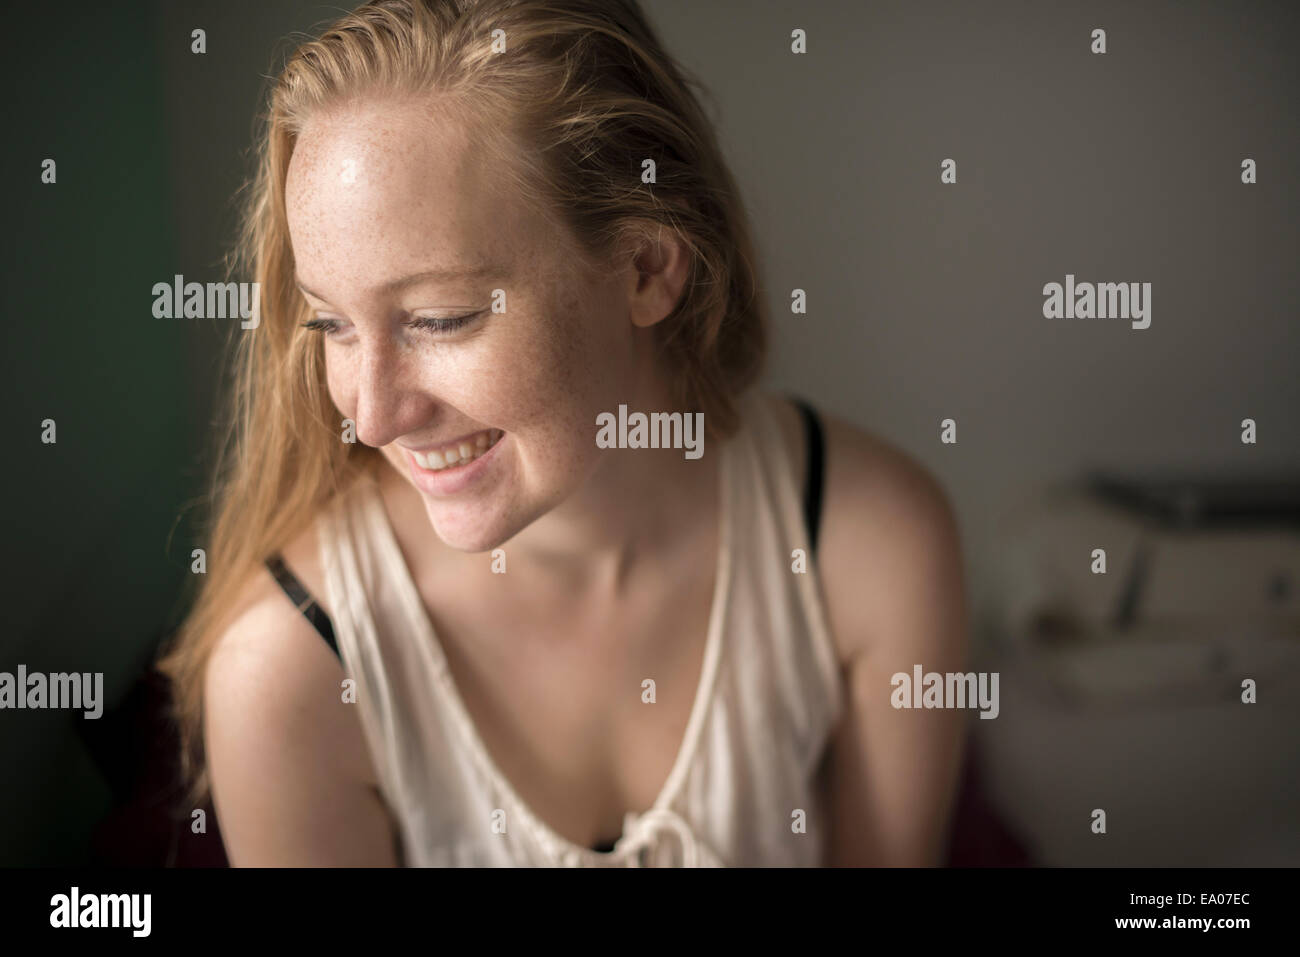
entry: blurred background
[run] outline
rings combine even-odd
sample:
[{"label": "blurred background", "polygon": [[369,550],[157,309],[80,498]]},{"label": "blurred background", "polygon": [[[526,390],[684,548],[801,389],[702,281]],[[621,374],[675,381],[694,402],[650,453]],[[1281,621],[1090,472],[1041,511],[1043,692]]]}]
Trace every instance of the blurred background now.
[{"label": "blurred background", "polygon": [[[642,0],[669,51],[698,78],[751,212],[775,327],[768,387],[794,392],[908,450],[944,483],[961,521],[979,670],[1000,672],[1000,717],[971,721],[971,749],[949,859],[958,865],[1300,865],[1300,476],[1300,186],[1300,9],[1288,2],[918,2]],[[335,18],[341,6],[295,0],[146,1],[23,6],[8,12],[2,65],[8,97],[4,175],[3,387],[16,448],[5,475],[2,671],[104,671],[108,715],[89,722],[59,711],[0,711],[0,864],[222,863],[220,845],[167,818],[166,742],[148,664],[185,606],[229,320],[154,319],[153,283],[221,280],[265,81],[299,36]],[[1151,282],[1151,328],[1134,331],[1126,321],[1044,320],[1042,287],[1071,273],[1081,282]],[[43,419],[57,420],[57,444],[40,443]],[[789,311],[794,288],[807,291],[807,315]],[[790,53],[794,28],[807,31],[807,53]],[[957,443],[940,442],[940,421],[955,420]],[[1256,161],[1258,183],[1241,183],[1243,159]],[[957,183],[940,183],[943,160],[956,160]],[[1106,54],[1091,53],[1093,29],[1106,30]],[[57,183],[41,183],[44,159],[57,161]],[[193,29],[206,31],[206,54],[191,53]],[[1243,680],[1257,682],[1257,703],[1241,702]],[[1095,808],[1107,811],[1107,833],[1092,833]],[[1242,443],[1245,418],[1255,420],[1257,442]]]}]

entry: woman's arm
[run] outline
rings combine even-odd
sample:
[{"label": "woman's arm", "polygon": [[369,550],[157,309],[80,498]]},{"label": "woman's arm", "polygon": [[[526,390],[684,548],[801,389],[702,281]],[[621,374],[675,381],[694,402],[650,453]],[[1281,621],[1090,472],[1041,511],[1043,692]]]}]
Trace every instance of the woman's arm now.
[{"label": "woman's arm", "polygon": [[264,570],[259,574],[249,606],[221,637],[206,672],[204,737],[214,803],[231,866],[393,866],[398,862],[392,822],[380,796],[354,704],[342,702],[343,670],[331,651]]},{"label": "woman's arm", "polygon": [[893,708],[893,675],[902,672],[911,681],[916,664],[926,673],[964,672],[967,649],[967,610],[959,534],[952,509],[940,485],[918,464],[897,450],[840,421],[827,417],[827,481],[819,563],[831,626],[840,650],[847,709],[830,746],[830,864],[901,866],[942,864],[969,711],[961,709]]}]

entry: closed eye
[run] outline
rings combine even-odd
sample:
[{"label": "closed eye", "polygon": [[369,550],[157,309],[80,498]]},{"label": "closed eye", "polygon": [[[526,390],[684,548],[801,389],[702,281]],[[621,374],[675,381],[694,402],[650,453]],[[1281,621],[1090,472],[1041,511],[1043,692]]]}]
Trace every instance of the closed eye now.
[{"label": "closed eye", "polygon": [[441,333],[451,332],[463,327],[479,316],[482,312],[477,312],[455,317],[416,317],[407,324],[410,328],[424,329]]},{"label": "closed eye", "polygon": [[[408,327],[440,333],[449,333],[457,330],[468,324],[482,314],[482,311],[455,317],[417,317],[406,324]],[[327,318],[316,318],[305,321],[301,324],[306,330],[332,336],[338,333],[342,324],[340,320]]]},{"label": "closed eye", "polygon": [[337,332],[340,324],[338,320],[317,318],[301,322],[302,327],[312,332],[321,333],[331,335]]}]

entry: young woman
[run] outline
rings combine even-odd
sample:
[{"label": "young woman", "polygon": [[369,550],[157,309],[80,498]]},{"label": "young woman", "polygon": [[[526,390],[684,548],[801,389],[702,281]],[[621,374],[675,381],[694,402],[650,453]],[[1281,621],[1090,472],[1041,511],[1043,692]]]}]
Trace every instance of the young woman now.
[{"label": "young woman", "polygon": [[[754,387],[765,351],[763,303],[741,202],[707,121],[683,77],[631,0],[389,0],[365,5],[295,53],[275,83],[243,250],[261,290],[260,324],[241,338],[232,445],[222,470],[205,586],[163,669],[172,677],[195,799],[211,793],[233,865],[720,865],[927,864],[940,862],[962,748],[960,712],[892,709],[892,674],[963,669],[966,621],[958,533],[944,493],[915,461],[844,422]],[[653,437],[630,426],[638,412],[652,421]]]}]

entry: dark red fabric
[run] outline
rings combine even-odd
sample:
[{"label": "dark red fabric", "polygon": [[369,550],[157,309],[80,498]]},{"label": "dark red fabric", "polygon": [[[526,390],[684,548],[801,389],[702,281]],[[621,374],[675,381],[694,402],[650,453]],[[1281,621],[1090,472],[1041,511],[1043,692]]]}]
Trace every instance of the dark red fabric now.
[{"label": "dark red fabric", "polygon": [[954,809],[946,864],[950,867],[1032,867],[1034,862],[1025,843],[1021,841],[992,806],[982,785],[980,757],[976,748],[971,745],[963,768]]},{"label": "dark red fabric", "polygon": [[114,804],[95,830],[91,850],[92,864],[115,867],[224,867],[228,864],[211,801],[202,807],[206,816],[206,833],[194,834],[191,825],[191,808],[184,805],[184,790],[180,783],[178,732],[168,713],[169,687],[166,677],[153,668],[142,677],[119,707],[83,732],[87,748],[114,792]]}]

